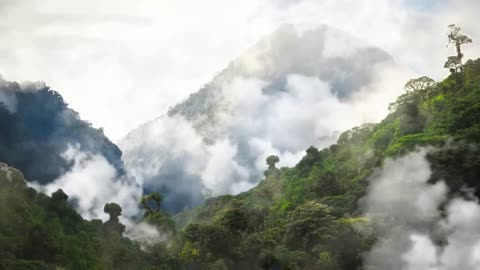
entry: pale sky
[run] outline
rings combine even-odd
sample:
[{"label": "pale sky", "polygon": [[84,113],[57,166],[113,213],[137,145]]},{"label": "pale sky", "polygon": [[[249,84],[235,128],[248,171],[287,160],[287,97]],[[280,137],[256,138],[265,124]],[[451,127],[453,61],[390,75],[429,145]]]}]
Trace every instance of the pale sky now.
[{"label": "pale sky", "polygon": [[[136,1],[98,0],[77,1],[69,0],[0,0],[0,72],[6,80],[25,81],[44,81],[54,89],[59,91],[69,104],[96,127],[104,127],[106,135],[116,142],[136,126],[160,115],[206,83],[232,60],[261,38],[283,23],[295,23],[308,28],[325,23],[347,32],[371,44],[385,49],[401,64],[420,74],[439,78],[446,73],[442,68],[444,59],[451,51],[445,48],[447,27],[451,23],[460,24],[475,41],[480,35],[476,18],[480,2],[475,0],[414,1],[410,0],[245,0],[239,1],[227,0],[140,0]],[[475,44],[466,49],[467,55],[478,56],[479,46]]]}]

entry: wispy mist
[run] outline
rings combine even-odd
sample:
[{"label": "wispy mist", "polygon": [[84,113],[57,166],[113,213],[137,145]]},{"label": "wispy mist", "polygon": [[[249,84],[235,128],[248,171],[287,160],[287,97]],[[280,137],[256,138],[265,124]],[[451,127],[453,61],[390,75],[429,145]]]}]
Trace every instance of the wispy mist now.
[{"label": "wispy mist", "polygon": [[124,175],[120,175],[114,166],[102,155],[81,151],[78,145],[70,145],[67,149],[61,156],[68,163],[74,164],[70,169],[53,181],[45,185],[34,183],[31,185],[39,190],[49,195],[61,188],[66,193],[76,209],[84,218],[90,219],[94,218],[99,219],[107,219],[107,214],[103,212],[103,208],[106,203],[114,202],[119,204],[123,208],[123,215],[127,217],[136,217],[140,212],[138,203],[142,194],[142,188],[136,183],[134,179]]},{"label": "wispy mist", "polygon": [[434,184],[428,182],[431,175],[430,165],[426,158],[427,150],[424,149],[404,157],[392,160],[387,160],[382,168],[376,171],[370,179],[370,183],[366,197],[362,201],[364,213],[376,224],[375,234],[379,238],[370,252],[365,256],[366,266],[374,269],[443,270],[465,269],[469,270],[477,269],[480,262],[480,230],[477,225],[480,220],[480,207],[476,199],[471,198],[467,199],[448,195],[448,189],[445,183],[441,181]]}]

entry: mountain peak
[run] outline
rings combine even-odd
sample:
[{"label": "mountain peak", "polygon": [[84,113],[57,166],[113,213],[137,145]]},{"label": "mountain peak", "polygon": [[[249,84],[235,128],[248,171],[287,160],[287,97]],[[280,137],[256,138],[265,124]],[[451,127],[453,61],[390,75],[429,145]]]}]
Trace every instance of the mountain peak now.
[{"label": "mountain peak", "polygon": [[[303,155],[303,151],[311,145],[327,145],[336,141],[337,130],[350,127],[350,123],[339,124],[332,120],[337,109],[345,110],[346,105],[342,104],[374,81],[378,65],[393,63],[392,58],[382,50],[365,45],[349,35],[329,26],[323,25],[310,29],[303,29],[291,24],[285,24],[269,35],[263,38],[237,58],[202,88],[171,109],[166,116],[157,118],[130,133],[120,145],[124,153],[124,161],[130,171],[143,172],[138,175],[148,190],[166,191],[166,203],[181,209],[187,197],[194,198],[196,203],[200,197],[241,192],[256,184],[262,176],[264,160],[269,154],[284,155],[281,159],[291,166]],[[222,162],[223,170],[229,170],[229,177],[216,173],[217,162]],[[287,114],[278,111],[289,106]],[[320,120],[311,115],[323,114]],[[192,191],[191,186],[204,186]],[[315,110],[308,113],[304,110]]]}]

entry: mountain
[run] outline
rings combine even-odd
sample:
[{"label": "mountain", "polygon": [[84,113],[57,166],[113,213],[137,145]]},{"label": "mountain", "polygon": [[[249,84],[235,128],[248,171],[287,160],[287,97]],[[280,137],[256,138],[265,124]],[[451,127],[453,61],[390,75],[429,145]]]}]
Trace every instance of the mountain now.
[{"label": "mountain", "polygon": [[11,82],[0,78],[0,131],[0,160],[21,170],[29,181],[35,181],[41,184],[50,183],[65,173],[73,166],[72,161],[67,159],[63,156],[69,146],[76,147],[80,150],[94,154],[100,154],[115,167],[119,175],[125,174],[120,149],[105,136],[102,130],[93,128],[90,123],[82,120],[77,112],[69,108],[59,93],[51,89],[43,83],[23,83]]},{"label": "mountain", "polygon": [[124,154],[123,159],[128,170],[143,182],[145,190],[161,192],[165,197],[165,207],[173,213],[199,204],[207,197],[228,194],[236,194],[252,187],[261,179],[264,168],[264,159],[271,154],[280,155],[282,166],[293,166],[303,155],[304,149],[311,145],[323,147],[334,143],[341,130],[373,119],[357,107],[358,95],[374,94],[380,70],[395,67],[393,60],[386,52],[369,46],[338,30],[327,26],[301,31],[293,25],[285,25],[263,39],[232,62],[200,90],[192,94],[184,101],[171,108],[167,114],[143,125],[129,133],[119,144]]},{"label": "mountain", "polygon": [[[441,264],[447,269],[477,269],[475,247],[479,240],[477,226],[472,226],[480,217],[480,158],[480,59],[466,62],[463,72],[455,72],[439,83],[434,83],[424,76],[408,83],[423,86],[402,95],[391,106],[391,113],[379,124],[365,124],[342,133],[336,144],[324,149],[310,147],[300,162],[292,168],[270,168],[259,185],[244,193],[208,199],[202,206],[176,214],[175,221],[184,234],[183,246],[177,249],[185,261],[202,269],[267,269],[426,269],[422,266]],[[426,250],[435,250],[434,255],[423,260]]]}]

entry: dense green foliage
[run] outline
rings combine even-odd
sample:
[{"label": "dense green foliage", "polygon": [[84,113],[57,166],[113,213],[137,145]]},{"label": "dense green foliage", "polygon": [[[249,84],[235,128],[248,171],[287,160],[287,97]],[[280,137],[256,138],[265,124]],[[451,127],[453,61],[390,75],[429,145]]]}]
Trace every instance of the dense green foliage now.
[{"label": "dense green foliage", "polygon": [[60,189],[49,197],[42,193],[37,193],[33,188],[27,187],[25,180],[21,172],[0,162],[0,269],[11,270],[37,270],[64,269],[81,270],[104,269],[151,269],[150,265],[159,263],[161,260],[156,260],[139,249],[138,245],[121,236],[125,227],[117,221],[122,208],[115,204],[107,204],[106,209],[111,216],[110,220],[105,223],[99,220],[86,221],[67,204],[67,195]]}]

